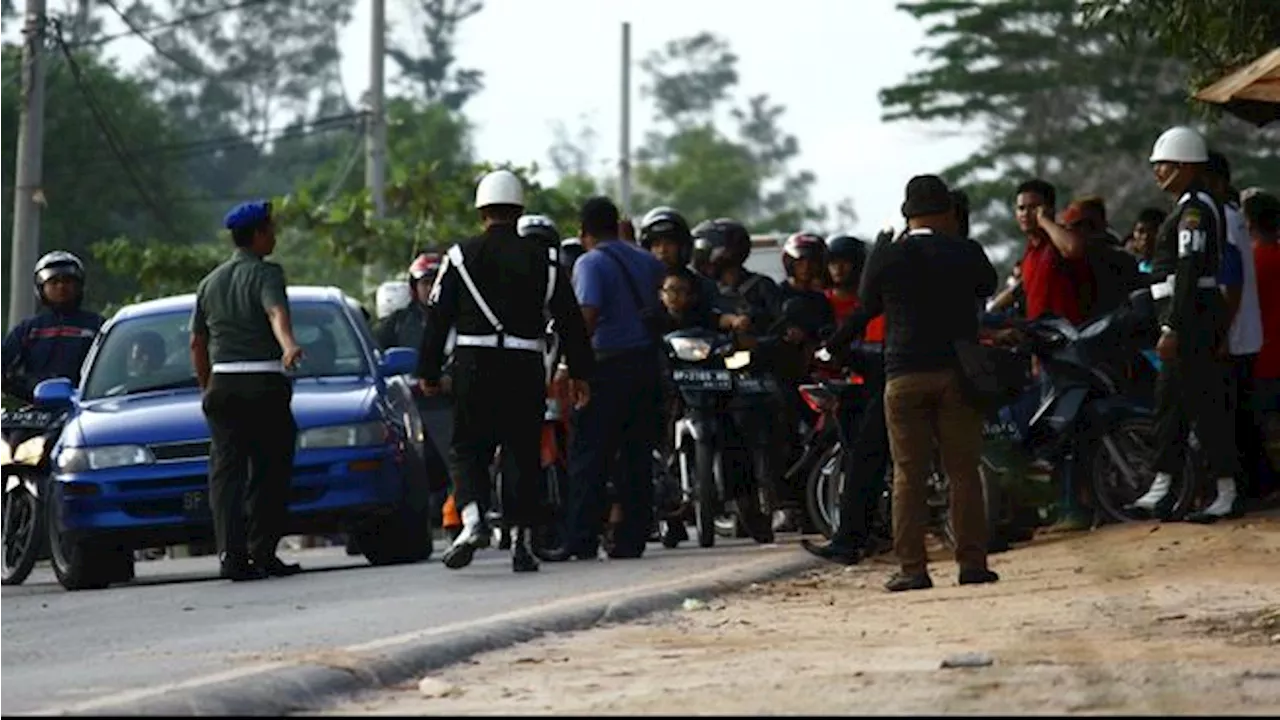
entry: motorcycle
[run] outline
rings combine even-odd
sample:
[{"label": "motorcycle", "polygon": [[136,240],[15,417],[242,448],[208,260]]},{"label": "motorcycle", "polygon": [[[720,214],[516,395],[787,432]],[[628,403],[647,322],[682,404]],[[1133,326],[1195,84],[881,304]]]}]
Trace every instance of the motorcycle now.
[{"label": "motorcycle", "polygon": [[0,477],[4,477],[3,512],[3,564],[0,585],[21,585],[31,572],[35,564],[47,550],[47,538],[45,498],[50,476],[49,455],[67,418],[68,410],[36,406],[29,406],[16,410],[3,412],[0,424],[3,428],[3,437],[0,443]]},{"label": "motorcycle", "polygon": [[[1026,424],[1017,422],[1014,405],[1003,408],[986,424],[982,471],[988,484],[1001,490],[1005,497],[991,503],[999,525],[1017,535],[1024,533],[1026,524],[1044,520],[1059,494],[1052,489],[1057,482],[1068,483],[1067,492],[1086,487],[1095,511],[1095,525],[1104,518],[1120,522],[1135,521],[1123,508],[1145,492],[1153,476],[1154,418],[1148,405],[1124,393],[1123,368],[1149,341],[1152,314],[1149,291],[1135,291],[1127,305],[1079,329],[1059,318],[1042,318],[1020,326],[1026,339],[1022,347],[1036,358],[1044,377],[1034,413]],[[1174,488],[1173,515],[1179,516],[1188,510],[1193,498],[1199,453],[1188,452],[1188,469]]]},{"label": "motorcycle", "polygon": [[[732,335],[698,328],[669,332],[663,339],[671,376],[682,409],[674,423],[673,464],[678,486],[677,511],[665,513],[662,541],[666,547],[674,547],[682,541],[684,517],[691,509],[700,547],[714,546],[718,524],[730,502],[749,535],[761,542],[771,541],[770,517],[772,490],[772,423],[776,421],[777,381],[767,369],[770,350],[782,341],[779,336],[766,334],[755,339],[753,349],[743,349]],[[771,333],[804,311],[803,303],[789,299]]]}]

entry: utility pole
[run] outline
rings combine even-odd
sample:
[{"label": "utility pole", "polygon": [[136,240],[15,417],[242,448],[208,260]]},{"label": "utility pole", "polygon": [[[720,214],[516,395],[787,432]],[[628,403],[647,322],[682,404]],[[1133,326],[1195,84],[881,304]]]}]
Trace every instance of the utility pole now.
[{"label": "utility pole", "polygon": [[622,26],[621,63],[621,117],[619,157],[619,180],[620,198],[623,212],[628,218],[631,214],[631,164],[630,159],[631,147],[630,136],[631,46],[629,22],[623,22]]},{"label": "utility pole", "polygon": [[[368,115],[366,121],[366,186],[369,191],[373,202],[374,218],[379,220],[385,217],[386,137],[385,80],[386,0],[371,0],[370,74],[368,96]],[[380,269],[374,261],[367,261],[363,268],[362,276],[365,292],[372,294],[379,283],[378,273]]]},{"label": "utility pole", "polygon": [[10,267],[9,328],[13,327],[35,312],[35,300],[32,290],[32,271],[39,254],[42,170],[42,152],[45,88],[45,77],[42,57],[46,25],[46,0],[26,0],[26,12],[23,31],[22,76],[21,83],[22,103],[19,121],[13,212],[13,229]]}]

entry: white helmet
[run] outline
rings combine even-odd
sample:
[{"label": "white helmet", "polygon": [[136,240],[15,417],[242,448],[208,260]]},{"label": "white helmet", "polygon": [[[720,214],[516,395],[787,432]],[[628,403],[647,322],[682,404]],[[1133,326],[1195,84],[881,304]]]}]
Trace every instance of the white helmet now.
[{"label": "white helmet", "polygon": [[1155,142],[1150,158],[1150,162],[1197,163],[1204,163],[1208,161],[1208,152],[1205,140],[1196,130],[1185,126],[1175,126],[1165,131]]},{"label": "white helmet", "polygon": [[492,205],[509,205],[523,207],[524,203],[522,183],[515,174],[507,170],[496,170],[485,175],[477,185],[475,207],[479,209]]},{"label": "white helmet", "polygon": [[398,310],[407,307],[411,301],[411,293],[408,282],[403,280],[382,282],[378,287],[375,294],[375,305],[378,319],[383,319]]}]

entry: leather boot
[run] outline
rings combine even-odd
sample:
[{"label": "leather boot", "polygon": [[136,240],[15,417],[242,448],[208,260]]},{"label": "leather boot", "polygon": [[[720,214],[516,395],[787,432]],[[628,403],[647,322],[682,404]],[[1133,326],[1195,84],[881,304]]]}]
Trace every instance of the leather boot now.
[{"label": "leather boot", "polygon": [[513,528],[512,547],[512,563],[513,571],[518,573],[525,572],[535,572],[539,570],[539,561],[533,553],[531,547],[531,539],[532,531],[525,527]]}]

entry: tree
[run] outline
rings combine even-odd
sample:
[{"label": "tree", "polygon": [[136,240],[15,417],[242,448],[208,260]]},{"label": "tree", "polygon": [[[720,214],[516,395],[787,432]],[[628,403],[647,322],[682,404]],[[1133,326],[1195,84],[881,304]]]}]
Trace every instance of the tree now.
[{"label": "tree", "polygon": [[[106,137],[75,81],[75,76],[65,59],[52,59],[46,78],[45,134],[42,187],[41,250],[65,249],[75,253],[88,263],[91,280],[87,288],[91,302],[101,303],[125,297],[137,289],[135,276],[106,277],[103,265],[89,249],[95,242],[123,235],[163,238],[169,242],[185,244],[205,231],[199,213],[189,204],[164,201],[185,193],[182,169],[163,149],[174,145],[179,136],[163,108],[149,97],[145,83],[125,76],[115,65],[83,51],[74,55],[83,83],[101,103],[105,119],[119,137],[130,162],[131,174],[110,150]],[[20,84],[3,83],[3,187],[4,266],[8,267],[12,224],[12,207],[20,95]],[[21,60],[18,46],[3,47],[3,77],[18,77]]]},{"label": "tree", "polygon": [[457,67],[454,52],[458,30],[461,23],[483,10],[482,0],[417,0],[414,6],[415,17],[420,23],[418,40],[426,43],[426,54],[414,55],[400,43],[393,42],[386,52],[402,71],[398,82],[409,92],[411,99],[428,103],[440,103],[451,110],[459,111],[471,97],[483,88],[483,71]]},{"label": "tree", "polygon": [[1276,47],[1280,33],[1280,4],[1270,0],[1216,0],[1210,3],[1199,0],[1086,0],[1082,5],[1085,22],[1093,28],[1114,28],[1127,45],[1141,47],[1146,41],[1155,40],[1169,56],[1186,62],[1191,68],[1190,80],[1198,87],[1211,82],[1225,72],[1246,64]]},{"label": "tree", "polygon": [[[659,130],[649,133],[637,154],[638,197],[650,204],[672,204],[695,221],[709,217],[730,216],[742,219],[756,232],[793,231],[825,219],[827,212],[813,205],[809,193],[816,178],[808,171],[793,172],[789,166],[799,153],[799,141],[780,127],[785,108],[763,94],[750,97],[742,108],[731,105],[739,81],[737,59],[726,41],[705,31],[695,36],[673,40],[640,63],[648,78],[641,92],[654,101],[654,118]],[[733,122],[737,133],[732,138],[720,130],[720,119],[726,117]]]},{"label": "tree", "polygon": [[[1185,96],[1186,67],[1149,44],[1139,47],[1124,44],[1116,31],[1081,24],[1076,0],[918,0],[897,6],[929,25],[926,35],[934,41],[919,51],[931,64],[879,94],[886,121],[912,120],[983,129],[986,138],[978,152],[942,173],[970,193],[976,236],[1001,255],[1015,250],[1020,241],[1010,209],[1016,184],[1036,175],[1056,183],[1064,200],[1074,194],[1098,193],[1107,200],[1109,216],[1118,228],[1131,221],[1142,205],[1167,205],[1152,180],[1147,158],[1155,138],[1168,126],[1197,122]],[[1208,137],[1233,160],[1242,186],[1280,175],[1276,143],[1259,142],[1264,135],[1228,117]]]}]

